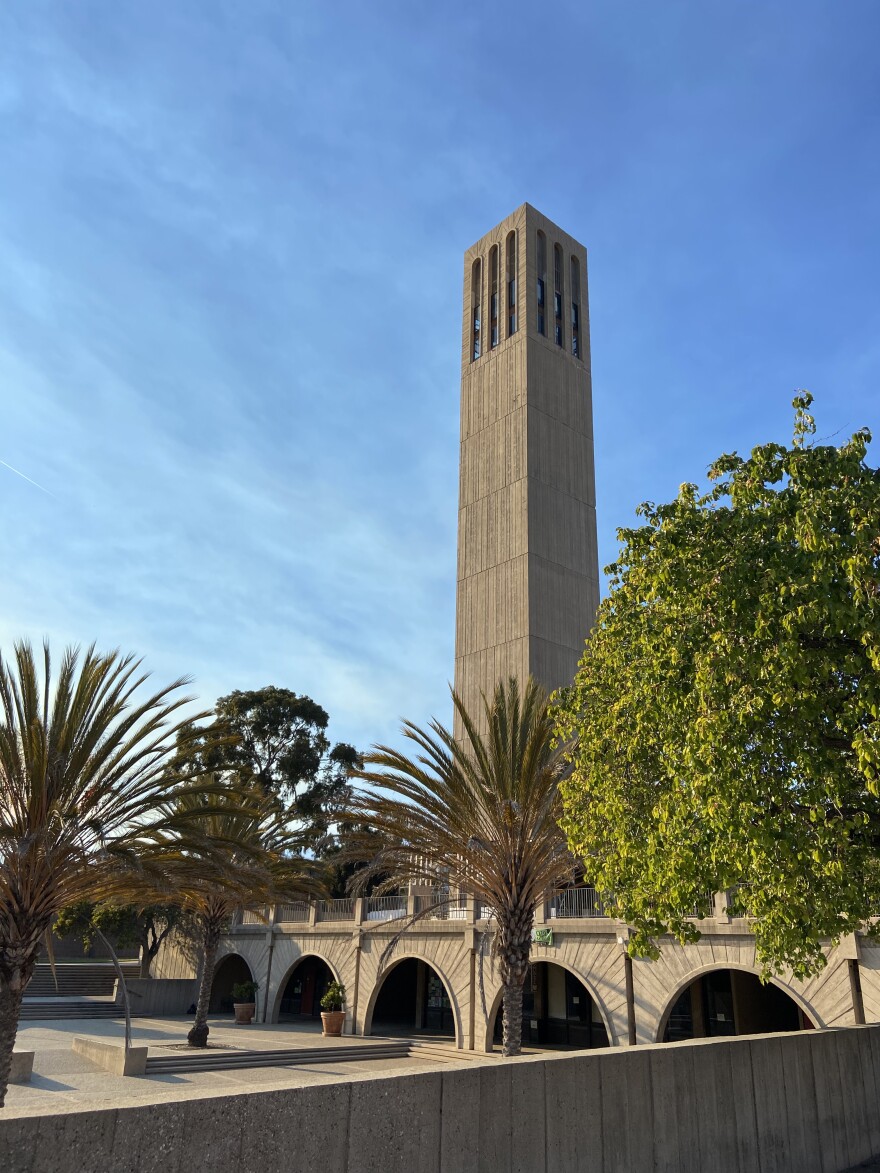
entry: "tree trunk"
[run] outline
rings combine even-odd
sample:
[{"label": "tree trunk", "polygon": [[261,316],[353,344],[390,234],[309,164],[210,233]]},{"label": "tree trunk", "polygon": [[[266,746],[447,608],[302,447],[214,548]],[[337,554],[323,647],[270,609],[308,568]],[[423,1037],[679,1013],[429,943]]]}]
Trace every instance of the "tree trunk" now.
[{"label": "tree trunk", "polygon": [[0,982],[0,1108],[4,1103],[12,1061],[12,1054],[15,1043],[24,987],[20,986],[14,989],[4,982]]},{"label": "tree trunk", "polygon": [[516,1056],[521,1054],[523,1013],[522,1015],[523,995],[523,987],[521,983],[511,982],[504,986],[502,1007],[503,1011],[503,1026],[502,1055],[507,1056]]},{"label": "tree trunk", "polygon": [[522,1048],[522,994],[529,963],[532,927],[534,915],[533,907],[514,909],[499,918],[499,933],[498,950],[500,957],[500,975],[503,988],[503,1031],[502,1054],[507,1057],[520,1055]]},{"label": "tree trunk", "polygon": [[193,1047],[206,1047],[209,1031],[207,1019],[217,951],[221,933],[220,925],[212,919],[205,921],[204,954],[201,982],[198,996],[196,1014],[194,1024],[187,1036],[188,1042]]},{"label": "tree trunk", "polygon": [[140,968],[139,975],[140,979],[147,979],[151,978],[151,966],[152,958],[148,950],[142,946],[140,957]]}]

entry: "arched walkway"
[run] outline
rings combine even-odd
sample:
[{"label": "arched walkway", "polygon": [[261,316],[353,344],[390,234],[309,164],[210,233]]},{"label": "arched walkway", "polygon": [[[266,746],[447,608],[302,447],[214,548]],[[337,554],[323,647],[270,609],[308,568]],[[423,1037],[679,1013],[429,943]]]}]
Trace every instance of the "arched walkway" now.
[{"label": "arched walkway", "polygon": [[456,1017],[449,989],[442,976],[432,965],[417,957],[406,957],[394,964],[383,976],[372,997],[365,1021],[364,1034],[400,1036],[419,1035],[453,1039],[457,1037]]},{"label": "arched walkway", "polygon": [[665,1042],[696,1038],[793,1031],[812,1028],[817,1024],[791,994],[773,982],[762,983],[756,973],[746,969],[724,967],[709,970],[690,980],[673,995],[662,1017],[657,1041]]},{"label": "arched walkway", "polygon": [[[581,1049],[610,1046],[609,1034],[599,1006],[587,987],[578,976],[567,968],[555,963],[539,961],[530,965],[523,992],[523,1046],[551,1049]],[[503,1025],[502,1004],[503,991],[499,991],[490,1018],[490,1042],[500,1046]]]},{"label": "arched walkway", "polygon": [[216,966],[212,983],[209,1007],[209,1013],[213,1015],[233,1012],[233,1000],[232,990],[234,985],[246,981],[253,980],[253,975],[246,961],[238,953],[231,953],[223,957]]},{"label": "arched walkway", "polygon": [[296,1021],[300,1022],[319,1020],[321,1011],[320,1002],[329,984],[336,979],[331,967],[320,956],[307,955],[298,959],[288,971],[280,984],[272,1017],[272,1022]]}]

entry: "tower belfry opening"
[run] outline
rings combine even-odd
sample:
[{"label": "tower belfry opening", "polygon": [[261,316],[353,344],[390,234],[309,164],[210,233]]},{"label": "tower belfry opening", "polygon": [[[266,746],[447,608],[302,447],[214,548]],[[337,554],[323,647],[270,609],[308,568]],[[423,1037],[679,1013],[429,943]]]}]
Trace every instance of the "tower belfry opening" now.
[{"label": "tower belfry opening", "polygon": [[[596,526],[586,248],[526,203],[475,244],[465,253],[455,674],[455,686],[470,711],[477,713],[481,691],[490,696],[500,678],[533,675],[549,689],[571,683],[599,602]],[[499,330],[499,273],[504,257],[508,329]],[[481,345],[482,286],[488,273],[489,345]]]}]

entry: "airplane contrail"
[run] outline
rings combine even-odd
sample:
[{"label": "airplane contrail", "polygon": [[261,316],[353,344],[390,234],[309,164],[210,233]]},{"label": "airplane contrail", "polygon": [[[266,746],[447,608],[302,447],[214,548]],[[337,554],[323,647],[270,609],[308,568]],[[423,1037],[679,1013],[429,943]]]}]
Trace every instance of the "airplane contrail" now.
[{"label": "airplane contrail", "polygon": [[8,469],[17,475],[21,477],[45,493],[50,496],[55,497],[50,491],[28,476],[4,461],[0,459],[0,465]]}]

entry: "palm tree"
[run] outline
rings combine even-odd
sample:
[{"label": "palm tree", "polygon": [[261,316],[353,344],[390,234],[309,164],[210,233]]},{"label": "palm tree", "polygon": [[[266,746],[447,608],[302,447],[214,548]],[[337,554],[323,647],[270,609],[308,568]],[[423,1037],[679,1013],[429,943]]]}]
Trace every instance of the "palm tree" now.
[{"label": "palm tree", "polygon": [[550,889],[571,878],[575,867],[558,824],[561,807],[558,785],[563,772],[562,749],[553,745],[554,733],[546,692],[530,677],[522,694],[516,678],[498,684],[491,702],[483,695],[481,728],[454,691],[451,695],[464,732],[460,741],[435,719],[427,732],[406,721],[402,734],[418,747],[415,757],[378,745],[353,775],[376,789],[356,789],[351,806],[351,822],[369,828],[369,834],[354,834],[349,853],[367,863],[353,878],[358,891],[379,877],[385,890],[407,882],[447,886],[468,892],[493,912],[495,927],[493,948],[503,989],[503,1054],[511,1057],[521,1052],[523,984],[528,970],[535,907]]},{"label": "palm tree", "polygon": [[152,830],[163,822],[157,810],[175,786],[165,767],[183,724],[174,714],[191,699],[180,694],[182,679],[144,698],[137,694],[147,677],[133,656],[68,648],[63,655],[57,679],[53,679],[48,644],[39,667],[29,643],[18,642],[10,662],[0,657],[0,1107],[4,1101],[23,993],[33,973],[41,941],[61,908],[85,899],[96,900],[130,895],[132,871]]},{"label": "palm tree", "polygon": [[169,828],[155,838],[156,861],[161,863],[168,898],[195,917],[202,936],[202,969],[194,1024],[187,1036],[190,1046],[206,1048],[209,1032],[207,1017],[218,946],[234,912],[240,908],[259,909],[274,901],[295,898],[322,891],[316,864],[293,853],[300,847],[302,834],[291,810],[256,783],[227,782],[227,794],[221,798],[193,791],[180,797],[168,813]]}]

